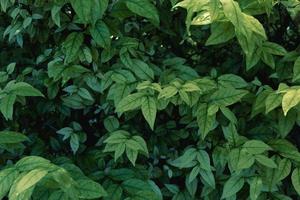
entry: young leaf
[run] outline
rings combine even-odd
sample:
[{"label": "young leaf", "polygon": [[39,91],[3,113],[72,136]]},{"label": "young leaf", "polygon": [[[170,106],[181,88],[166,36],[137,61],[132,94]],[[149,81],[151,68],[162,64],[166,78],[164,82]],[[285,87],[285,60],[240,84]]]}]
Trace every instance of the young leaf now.
[{"label": "young leaf", "polygon": [[300,101],[300,89],[292,89],[288,91],[284,94],[282,101],[282,108],[284,112],[284,115],[287,115],[287,112],[292,108],[297,105]]},{"label": "young leaf", "polygon": [[29,172],[24,176],[17,182],[13,192],[15,195],[16,196],[26,190],[37,184],[40,180],[48,174],[48,171],[44,169],[35,169]]},{"label": "young leaf", "polygon": [[122,113],[128,111],[133,110],[140,107],[143,102],[142,99],[143,101],[144,94],[142,93],[134,93],[136,94],[131,94],[124,98],[120,101],[116,108],[116,112],[118,112]]}]

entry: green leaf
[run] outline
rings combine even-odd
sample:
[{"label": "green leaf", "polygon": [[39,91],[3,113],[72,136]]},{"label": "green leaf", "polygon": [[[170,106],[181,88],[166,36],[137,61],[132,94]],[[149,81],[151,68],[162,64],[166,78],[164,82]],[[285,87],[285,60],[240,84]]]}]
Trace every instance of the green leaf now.
[{"label": "green leaf", "polygon": [[267,167],[272,168],[277,168],[277,164],[271,159],[263,155],[256,155],[255,158],[259,163]]},{"label": "green leaf", "polygon": [[278,44],[271,42],[265,41],[267,42],[264,42],[262,47],[263,49],[263,51],[267,52],[274,55],[284,56],[287,52],[284,48],[285,47],[283,47]]},{"label": "green leaf", "polygon": [[299,196],[300,194],[300,169],[298,168],[296,168],[292,173],[291,177],[293,186],[294,186],[294,188],[298,194]]},{"label": "green leaf", "polygon": [[259,177],[255,177],[253,178],[252,178],[249,184],[250,184],[250,198],[251,200],[255,200],[258,199],[259,196],[263,188],[263,186],[262,179]]},{"label": "green leaf", "polygon": [[160,21],[159,18],[158,12],[155,6],[150,3],[149,0],[127,0],[126,3],[127,6],[129,10],[136,14],[149,19],[152,23],[158,26]]},{"label": "green leaf", "polygon": [[243,146],[243,150],[244,148],[248,153],[253,154],[260,154],[266,151],[271,150],[272,150],[270,146],[261,141],[257,140],[251,140],[247,141]]},{"label": "green leaf", "polygon": [[86,179],[82,179],[84,180],[79,180],[77,181],[78,185],[79,194],[79,198],[86,199],[93,199],[100,198],[104,196],[107,196],[107,194],[103,187],[98,183],[94,181]]},{"label": "green leaf", "polygon": [[214,189],[215,187],[215,179],[213,173],[210,171],[204,170],[202,169],[201,168],[199,172],[201,177],[205,182],[207,184],[212,188]]},{"label": "green leaf", "polygon": [[229,109],[227,107],[221,106],[220,109],[222,113],[223,113],[225,117],[233,123],[235,124],[237,123],[237,119],[234,113]]},{"label": "green leaf", "polygon": [[300,78],[300,57],[298,57],[295,62],[293,68],[293,82],[298,81]]},{"label": "green leaf", "polygon": [[37,156],[26,156],[18,161],[15,165],[16,168],[20,171],[30,171],[37,168],[43,168],[48,169],[52,166],[51,165],[50,161],[44,158]]},{"label": "green leaf", "polygon": [[149,125],[152,130],[154,129],[154,126],[156,115],[157,110],[156,105],[156,100],[152,97],[145,97],[143,102],[142,103],[141,107],[144,118],[145,118]]},{"label": "green leaf", "polygon": [[200,168],[201,169],[198,165],[194,167],[190,173],[189,176],[188,180],[190,184],[194,179],[195,181],[195,179],[200,172]]},{"label": "green leaf", "polygon": [[282,101],[282,95],[280,94],[278,94],[274,92],[275,93],[270,93],[266,99],[265,102],[266,110],[266,114],[273,110],[279,106],[280,106],[280,105]]},{"label": "green leaf", "polygon": [[108,195],[102,198],[105,200],[120,200],[122,196],[123,190],[121,186],[117,184],[111,184],[106,188],[107,194]]},{"label": "green leaf", "polygon": [[222,85],[225,89],[227,87],[240,88],[247,87],[248,85],[248,83],[241,77],[234,74],[225,74],[218,77],[218,83]]},{"label": "green leaf", "polygon": [[206,45],[214,45],[224,43],[235,37],[235,33],[234,26],[230,23],[226,22],[223,22],[219,23],[213,23],[211,26],[211,34],[207,40],[205,44]]},{"label": "green leaf", "polygon": [[110,32],[107,26],[103,21],[99,20],[100,21],[97,21],[95,25],[90,28],[90,32],[92,37],[99,46],[106,49],[109,48],[110,48],[111,40],[110,36],[111,36]]},{"label": "green leaf", "polygon": [[240,8],[238,3],[232,0],[221,0],[221,1],[223,7],[224,13],[226,17],[238,30],[244,27],[243,21],[243,17],[242,12]]},{"label": "green leaf", "polygon": [[78,134],[73,133],[72,135],[71,133],[70,141],[70,145],[73,153],[74,155],[77,151],[79,147],[79,138]]},{"label": "green leaf", "polygon": [[0,144],[9,144],[18,143],[26,141],[29,141],[29,138],[23,134],[21,133],[10,131],[1,131],[0,134]]},{"label": "green leaf", "polygon": [[143,101],[144,94],[142,93],[133,93],[135,94],[131,94],[124,98],[120,101],[116,108],[116,112],[120,112],[121,113],[132,110],[139,108],[143,102],[142,99]]},{"label": "green leaf", "polygon": [[16,95],[14,94],[11,94],[7,95],[0,100],[0,108],[1,112],[7,121],[8,120],[13,118],[13,106],[15,102],[16,98]]},{"label": "green leaf", "polygon": [[[63,46],[65,53],[66,57],[65,58],[65,63],[67,64],[72,62],[77,59],[80,48],[83,42],[84,38],[82,33],[78,33],[74,32],[70,34],[69,34],[65,41],[64,40]],[[75,0],[78,1],[83,1],[81,0]]]},{"label": "green leaf", "polygon": [[282,101],[282,108],[285,116],[286,114],[287,116],[287,112],[292,108],[297,105],[300,101],[300,89],[291,89],[287,91],[284,95]]},{"label": "green leaf", "polygon": [[137,160],[138,151],[130,148],[127,148],[127,144],[126,146],[126,154],[128,159],[129,159],[133,166],[135,166],[136,158]]},{"label": "green leaf", "polygon": [[17,182],[15,187],[13,191],[13,196],[17,196],[26,190],[37,184],[40,180],[48,174],[48,171],[44,169],[35,169],[29,172],[25,175]]},{"label": "green leaf", "polygon": [[243,90],[235,89],[231,87],[225,88],[220,88],[210,96],[210,100],[211,102],[220,106],[228,106],[237,102],[244,96],[249,92],[245,90]]},{"label": "green leaf", "polygon": [[24,82],[19,82],[14,84],[9,87],[9,92],[10,92],[16,95],[23,96],[40,96],[44,97],[44,95],[38,90],[33,87],[29,84]]},{"label": "green leaf", "polygon": [[94,5],[92,0],[71,0],[70,2],[78,17],[84,22],[89,22],[91,15],[91,8],[96,5]]},{"label": "green leaf", "polygon": [[285,158],[279,161],[278,166],[275,172],[275,175],[274,175],[277,181],[280,181],[287,177],[290,174],[291,170],[291,161]]},{"label": "green leaf", "polygon": [[221,199],[224,199],[230,197],[234,195],[243,187],[244,183],[244,178],[237,176],[232,176],[225,182]]},{"label": "green leaf", "polygon": [[0,199],[3,199],[7,194],[14,181],[16,180],[19,173],[15,168],[8,168],[0,171]]},{"label": "green leaf", "polygon": [[153,80],[154,78],[154,73],[152,69],[148,66],[148,64],[140,60],[136,59],[133,59],[131,60],[132,64],[130,66],[131,71],[133,71],[135,75],[139,78],[143,80]]},{"label": "green leaf", "polygon": [[191,148],[187,150],[186,150],[183,155],[172,161],[169,163],[172,165],[179,168],[188,168],[192,167],[196,165],[196,161],[195,163],[194,161],[197,155],[197,150],[195,148]]},{"label": "green leaf", "polygon": [[254,163],[255,161],[254,156],[245,151],[247,150],[245,150],[236,148],[232,150],[231,150],[229,154],[229,166],[233,171],[237,171],[238,170],[250,168]]},{"label": "green leaf", "polygon": [[197,113],[197,120],[199,127],[200,134],[202,139],[204,139],[207,135],[213,128],[213,126],[216,120],[215,117],[216,117],[215,113],[214,115],[209,115],[208,112],[208,105],[205,103],[199,105]]},{"label": "green leaf", "polygon": [[120,124],[119,123],[118,119],[113,116],[111,116],[104,119],[104,126],[107,131],[112,132],[118,129]]},{"label": "green leaf", "polygon": [[169,85],[171,86],[164,87],[160,93],[158,97],[158,99],[165,98],[167,99],[172,97],[177,94],[178,90],[175,86]]}]

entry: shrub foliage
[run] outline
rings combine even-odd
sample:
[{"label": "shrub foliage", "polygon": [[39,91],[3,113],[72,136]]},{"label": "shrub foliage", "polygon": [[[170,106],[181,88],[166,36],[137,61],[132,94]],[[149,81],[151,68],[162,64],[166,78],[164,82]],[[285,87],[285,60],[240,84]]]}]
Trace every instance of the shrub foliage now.
[{"label": "shrub foliage", "polygon": [[116,200],[187,200],[248,199],[253,200],[278,199],[283,200],[298,199],[300,192],[300,156],[299,147],[300,105],[300,0],[50,0],[0,0],[0,109],[1,113],[0,152],[0,199],[19,200],[60,200],[93,199]]}]

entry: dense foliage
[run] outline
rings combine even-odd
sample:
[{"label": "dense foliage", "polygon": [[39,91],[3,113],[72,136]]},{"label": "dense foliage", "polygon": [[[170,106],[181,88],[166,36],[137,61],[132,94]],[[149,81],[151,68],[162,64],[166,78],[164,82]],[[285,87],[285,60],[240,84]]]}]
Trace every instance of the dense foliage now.
[{"label": "dense foliage", "polygon": [[1,113],[0,130],[0,199],[19,200],[60,200],[93,199],[116,200],[195,200],[242,199],[257,200],[276,199],[283,200],[298,199],[300,192],[300,135],[300,0],[48,0],[0,0],[0,109]]}]

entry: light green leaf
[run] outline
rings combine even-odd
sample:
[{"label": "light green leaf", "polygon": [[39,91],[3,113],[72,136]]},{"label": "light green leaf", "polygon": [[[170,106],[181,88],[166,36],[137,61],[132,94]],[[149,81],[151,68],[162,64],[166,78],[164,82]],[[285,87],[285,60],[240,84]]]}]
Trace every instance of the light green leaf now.
[{"label": "light green leaf", "polygon": [[174,86],[170,86],[172,85],[165,87],[164,87],[160,93],[158,97],[158,99],[165,98],[167,99],[172,97],[177,94],[178,91],[176,87]]},{"label": "light green leaf", "polygon": [[17,182],[13,192],[14,196],[17,196],[26,190],[37,184],[40,180],[48,174],[48,171],[44,169],[35,169],[29,172],[25,175]]},{"label": "light green leaf", "polygon": [[110,48],[111,39],[110,37],[111,35],[109,30],[107,26],[103,21],[99,20],[100,21],[97,21],[95,25],[90,28],[90,32],[92,37],[99,46],[106,49],[106,48]]},{"label": "light green leaf", "polygon": [[133,93],[135,94],[131,94],[121,100],[118,104],[116,108],[116,112],[120,112],[121,113],[132,110],[139,108],[143,102],[142,99],[143,101],[144,94],[142,93]]},{"label": "light green leaf", "polygon": [[153,130],[156,116],[157,109],[156,104],[156,100],[152,97],[145,97],[143,101],[141,106],[142,112],[144,117],[148,123],[151,129]]},{"label": "light green leaf", "polygon": [[284,115],[287,115],[288,111],[295,106],[300,102],[300,89],[291,89],[287,91],[284,95],[282,101],[282,108],[284,112]]},{"label": "light green leaf", "polygon": [[242,29],[244,27],[242,11],[241,10],[238,3],[232,0],[221,0],[221,1],[223,7],[224,13],[226,17],[235,27],[238,30]]}]

